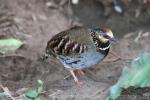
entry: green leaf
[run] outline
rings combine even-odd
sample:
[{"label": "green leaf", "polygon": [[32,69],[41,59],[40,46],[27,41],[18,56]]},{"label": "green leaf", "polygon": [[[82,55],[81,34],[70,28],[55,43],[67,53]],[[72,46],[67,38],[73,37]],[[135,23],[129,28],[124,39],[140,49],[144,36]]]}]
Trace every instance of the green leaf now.
[{"label": "green leaf", "polygon": [[[36,100],[41,100],[40,94],[43,92],[43,81],[39,80],[36,81],[39,83],[39,86],[34,89],[31,89],[26,92],[26,96],[27,100],[30,100],[31,97],[31,99],[34,98]],[[25,98],[25,100],[26,100],[26,99]]]},{"label": "green leaf", "polygon": [[37,89],[38,94],[42,93],[43,89],[43,86],[39,86]]},{"label": "green leaf", "polygon": [[25,96],[23,100],[33,100],[30,98],[26,97]]},{"label": "green leaf", "polygon": [[115,85],[110,88],[110,98],[112,98],[112,100],[114,100],[121,94],[122,90],[132,86],[135,87],[150,87],[150,53],[144,53],[140,55],[141,56],[133,60],[130,66],[131,67],[124,67],[123,72],[122,70],[122,75],[120,77],[118,81]]},{"label": "green leaf", "polygon": [[0,42],[0,51],[1,53],[5,53],[9,51],[14,51],[21,47],[23,44],[20,40],[12,38],[8,39],[1,39]]},{"label": "green leaf", "polygon": [[43,85],[43,81],[41,80],[37,80],[37,82],[41,85]]},{"label": "green leaf", "polygon": [[26,97],[34,98],[38,96],[38,92],[34,89],[30,89],[32,90],[28,90],[26,94]]},{"label": "green leaf", "polygon": [[37,91],[39,94],[42,93],[43,89],[43,84],[44,84],[42,80],[37,80],[37,82],[38,82],[40,86],[38,88],[37,86]]},{"label": "green leaf", "polygon": [[39,96],[34,99],[36,100],[41,100],[41,97]]}]

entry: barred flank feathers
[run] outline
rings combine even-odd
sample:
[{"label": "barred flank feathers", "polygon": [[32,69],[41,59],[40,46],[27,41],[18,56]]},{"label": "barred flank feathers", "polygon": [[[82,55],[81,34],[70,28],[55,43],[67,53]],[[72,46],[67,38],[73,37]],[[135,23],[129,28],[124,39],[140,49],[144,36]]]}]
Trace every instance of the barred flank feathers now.
[{"label": "barred flank feathers", "polygon": [[83,44],[75,42],[76,41],[69,40],[71,39],[67,36],[62,36],[64,37],[59,37],[49,41],[47,45],[47,49],[49,50],[50,49],[55,53],[59,55],[63,54],[61,55],[79,54],[85,52],[87,50],[87,46]]}]

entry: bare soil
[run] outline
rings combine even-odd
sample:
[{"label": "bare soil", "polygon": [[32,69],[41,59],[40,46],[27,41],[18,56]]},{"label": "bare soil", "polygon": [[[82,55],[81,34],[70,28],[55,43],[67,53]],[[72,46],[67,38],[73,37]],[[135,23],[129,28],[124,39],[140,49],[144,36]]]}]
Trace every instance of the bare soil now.
[{"label": "bare soil", "polygon": [[[132,59],[136,58],[139,54],[145,51],[150,52],[150,11],[150,6],[148,2],[146,7],[143,3],[139,3],[138,1],[124,2],[126,8],[125,13],[121,15],[117,13],[113,10],[111,10],[107,16],[104,16],[105,10],[107,7],[112,9],[112,4],[107,4],[110,6],[103,5],[102,0],[80,0],[79,4],[76,5],[70,4],[67,2],[62,5],[57,5],[61,2],[59,0],[0,0],[0,38],[7,38],[12,37],[20,39],[25,43],[20,49],[15,52],[0,57],[0,83],[11,91],[15,92],[24,88],[36,87],[36,80],[40,79],[44,81],[44,88],[48,95],[45,100],[63,100],[105,100],[108,95],[110,86],[114,84],[117,80],[121,72],[123,67],[128,65]],[[79,79],[84,83],[79,89],[75,84],[72,78],[64,79],[64,77],[69,74],[63,67],[63,65],[54,59],[50,59],[44,62],[40,60],[44,53],[47,42],[52,36],[64,30],[68,29],[75,25],[79,25],[90,28],[95,27],[107,26],[113,29],[114,35],[118,38],[118,42],[111,45],[111,52],[113,52],[122,58],[122,60],[116,60],[117,58],[110,53],[104,61],[94,67],[85,70],[86,76],[79,76]],[[52,3],[52,6],[47,7],[48,3]],[[0,89],[1,93],[4,90]]]}]

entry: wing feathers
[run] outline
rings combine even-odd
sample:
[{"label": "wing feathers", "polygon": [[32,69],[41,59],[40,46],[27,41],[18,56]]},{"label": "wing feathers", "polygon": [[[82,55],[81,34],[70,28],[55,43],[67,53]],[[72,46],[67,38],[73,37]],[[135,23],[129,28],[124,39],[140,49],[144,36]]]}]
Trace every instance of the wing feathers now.
[{"label": "wing feathers", "polygon": [[76,41],[71,40],[69,36],[65,35],[66,36],[55,38],[56,39],[52,39],[48,42],[47,46],[47,50],[50,50],[59,55],[65,55],[68,56],[66,55],[79,54],[85,52],[86,52],[87,48],[87,46],[83,44],[75,42]]}]

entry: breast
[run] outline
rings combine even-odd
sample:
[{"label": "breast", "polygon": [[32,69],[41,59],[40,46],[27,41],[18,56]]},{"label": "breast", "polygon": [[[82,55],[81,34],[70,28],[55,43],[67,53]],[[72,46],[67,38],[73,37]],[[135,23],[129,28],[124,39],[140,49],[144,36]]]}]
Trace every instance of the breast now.
[{"label": "breast", "polygon": [[84,53],[80,55],[76,56],[71,56],[73,57],[69,56],[66,56],[60,55],[58,58],[64,65],[65,68],[72,69],[79,69],[91,67],[97,64],[103,60],[105,56],[105,55],[99,52],[87,52],[89,53]]}]

